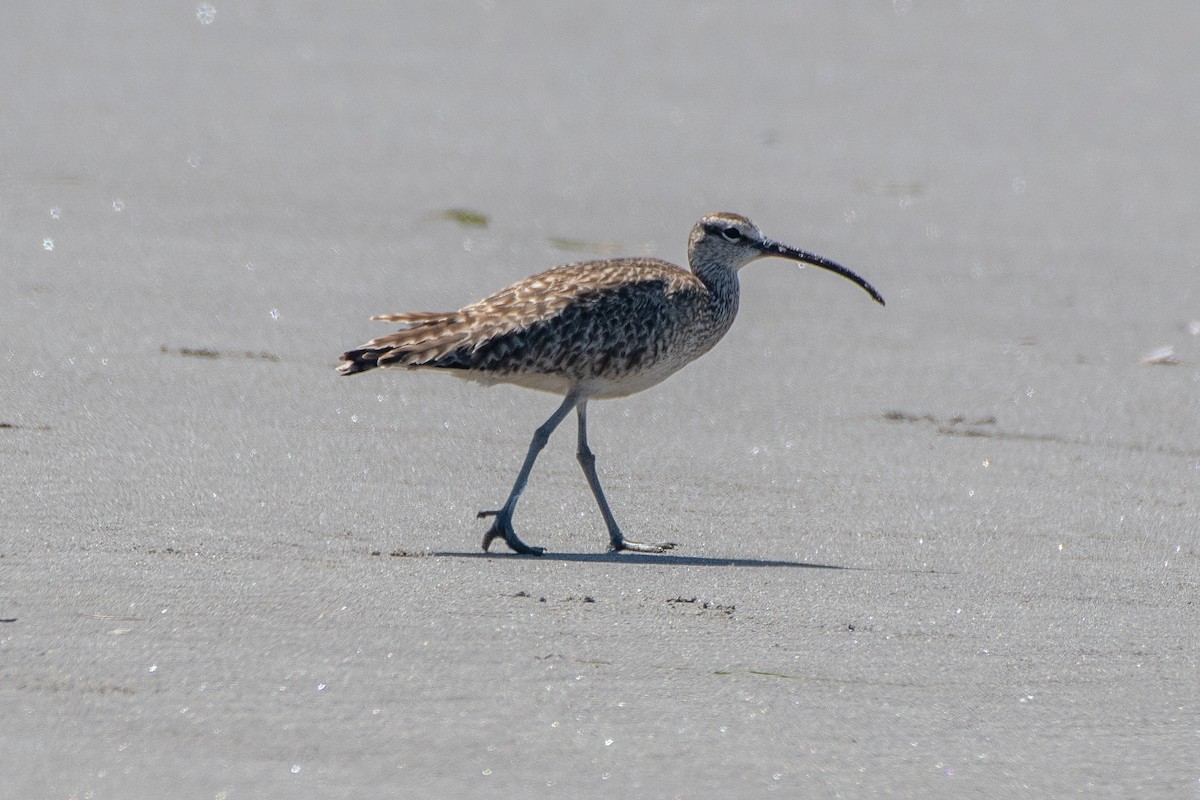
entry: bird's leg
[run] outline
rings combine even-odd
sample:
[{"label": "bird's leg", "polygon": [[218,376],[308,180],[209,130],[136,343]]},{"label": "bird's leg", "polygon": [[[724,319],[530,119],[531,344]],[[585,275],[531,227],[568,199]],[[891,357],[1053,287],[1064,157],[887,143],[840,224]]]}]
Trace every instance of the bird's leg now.
[{"label": "bird's leg", "polygon": [[610,536],[610,546],[612,551],[624,550],[651,553],[662,553],[675,547],[675,543],[648,544],[629,540],[624,537],[617,524],[601,487],[595,468],[595,456],[588,446],[586,432],[586,408],[587,398],[583,397],[576,406],[578,425],[578,442],[577,459],[582,469],[601,512]]},{"label": "bird's leg", "polygon": [[498,510],[478,512],[478,518],[495,517],[493,524],[485,534],[482,544],[483,549],[487,552],[492,541],[498,537],[503,538],[510,548],[518,553],[532,555],[541,555],[545,548],[528,546],[519,539],[512,526],[512,516],[519,498],[525,488],[536,458],[547,442],[550,436],[576,403],[575,394],[568,394],[561,406],[535,432],[524,461],[515,483],[503,507]]}]

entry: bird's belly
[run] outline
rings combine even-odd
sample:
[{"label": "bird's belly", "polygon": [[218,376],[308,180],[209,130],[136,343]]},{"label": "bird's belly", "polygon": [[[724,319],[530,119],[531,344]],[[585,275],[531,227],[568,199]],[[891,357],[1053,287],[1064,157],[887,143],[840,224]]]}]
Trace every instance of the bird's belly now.
[{"label": "bird's belly", "polygon": [[526,372],[484,372],[464,370],[446,370],[457,377],[489,386],[503,383],[564,396],[577,387],[586,396],[599,399],[622,397],[642,391],[661,382],[679,369],[680,365],[671,369],[654,369],[617,375],[587,375],[571,376],[560,373]]},{"label": "bird's belly", "polygon": [[577,386],[587,396],[599,399],[623,397],[648,389],[662,382],[709,350],[719,337],[715,337],[709,341],[693,341],[681,347],[679,343],[661,349],[655,357],[629,361],[618,358],[609,361],[591,362],[570,378],[560,374],[511,376],[506,380],[526,387],[559,393],[564,393]]},{"label": "bird's belly", "polygon": [[486,386],[493,386],[499,384],[510,384],[529,389],[561,395],[566,395],[579,381],[558,373],[527,372],[507,372],[460,370],[447,370],[457,377],[479,383]]},{"label": "bird's belly", "polygon": [[638,374],[634,374],[618,378],[610,377],[595,377],[586,381],[583,387],[589,396],[600,399],[623,397],[642,391],[658,384],[675,372],[676,370],[667,371],[655,370]]}]

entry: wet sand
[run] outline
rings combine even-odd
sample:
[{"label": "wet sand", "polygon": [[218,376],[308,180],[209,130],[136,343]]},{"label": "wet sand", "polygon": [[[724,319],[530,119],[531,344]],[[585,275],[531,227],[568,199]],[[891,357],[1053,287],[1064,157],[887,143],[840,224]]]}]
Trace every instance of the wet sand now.
[{"label": "wet sand", "polygon": [[[1184,7],[899,2],[854,8],[819,5],[538,8],[480,4],[447,15],[443,6],[12,7],[0,35],[5,114],[0,124],[0,242],[5,278],[0,306],[0,758],[6,797],[733,796],[856,797],[1193,797],[1200,785],[1196,586],[1200,580],[1200,339],[1188,325],[1200,317],[1196,12]],[[478,511],[503,501],[534,429],[557,405],[553,396],[402,371],[338,378],[336,355],[384,329],[371,313],[455,307],[554,264],[624,253],[682,259],[691,222],[714,209],[747,213],[771,235],[853,266],[882,291],[886,309],[832,274],[764,260],[743,271],[741,317],[716,350],[654,390],[590,407],[591,439],[613,508],[630,537],[680,542],[669,556],[605,555],[606,533],[574,460],[570,421],[544,451],[515,520],[523,539],[550,549],[542,559],[480,553]],[[1168,345],[1177,364],[1140,363]]]}]

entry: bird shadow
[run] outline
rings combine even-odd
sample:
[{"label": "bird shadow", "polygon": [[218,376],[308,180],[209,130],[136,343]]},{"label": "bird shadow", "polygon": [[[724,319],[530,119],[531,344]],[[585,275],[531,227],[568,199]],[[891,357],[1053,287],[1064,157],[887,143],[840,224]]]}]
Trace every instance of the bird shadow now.
[{"label": "bird shadow", "polygon": [[539,556],[503,553],[442,551],[429,554],[436,557],[506,560],[514,559],[607,564],[661,566],[736,567],[763,568],[795,568],[837,570],[856,570],[860,568],[825,564],[784,560],[735,558],[725,558],[624,552],[588,553],[568,553],[546,552]]}]

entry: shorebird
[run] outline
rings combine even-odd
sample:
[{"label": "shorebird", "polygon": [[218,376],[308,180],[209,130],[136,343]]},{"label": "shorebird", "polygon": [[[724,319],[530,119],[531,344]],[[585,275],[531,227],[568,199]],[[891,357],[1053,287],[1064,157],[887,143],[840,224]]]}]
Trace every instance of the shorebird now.
[{"label": "shorebird", "polygon": [[519,554],[541,555],[545,548],[529,546],[518,537],[511,521],[536,459],[554,430],[573,409],[578,421],[577,458],[606,525],[612,551],[662,553],[675,547],[674,542],[644,543],[624,538],[600,485],[586,432],[587,401],[626,396],[654,386],[712,348],[732,326],[739,304],[738,270],[758,258],[773,256],[821,267],[855,282],[882,306],[884,299],[865,279],[836,262],[766,237],[755,223],[740,215],[722,212],[703,216],[691,230],[688,246],[689,270],[654,258],[620,258],[568,264],[528,277],[488,297],[452,312],[406,312],[376,315],[370,319],[404,324],[400,331],[376,338],[341,355],[340,373],[350,375],[379,367],[434,368],[488,385],[507,383],[562,395],[564,401],[535,432],[510,494],[501,509],[479,512],[479,518],[494,518],[481,543],[485,552],[498,537]]}]

